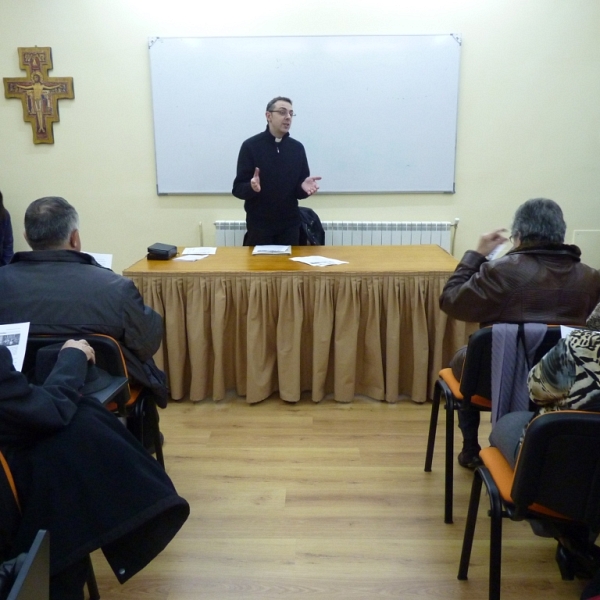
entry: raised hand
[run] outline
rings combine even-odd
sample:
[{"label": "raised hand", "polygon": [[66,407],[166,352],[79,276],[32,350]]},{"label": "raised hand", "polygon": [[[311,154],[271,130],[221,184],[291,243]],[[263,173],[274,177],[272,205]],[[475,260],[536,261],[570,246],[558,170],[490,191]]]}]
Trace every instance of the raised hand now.
[{"label": "raised hand", "polygon": [[506,233],[506,229],[497,229],[480,237],[476,251],[484,256],[488,256],[496,247],[506,242],[508,238],[502,233]]},{"label": "raised hand", "polygon": [[259,167],[255,168],[255,169],[253,178],[250,181],[251,186],[253,191],[257,192],[257,193],[261,191],[260,179],[259,172]]},{"label": "raised hand", "polygon": [[316,182],[322,179],[319,175],[314,177],[307,177],[301,185],[302,188],[309,196],[314,194],[320,189]]}]

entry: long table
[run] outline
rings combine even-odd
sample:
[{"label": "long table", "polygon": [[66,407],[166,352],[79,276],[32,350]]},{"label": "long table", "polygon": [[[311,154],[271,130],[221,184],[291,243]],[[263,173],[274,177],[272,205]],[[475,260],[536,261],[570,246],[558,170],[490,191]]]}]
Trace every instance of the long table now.
[{"label": "long table", "polygon": [[219,247],[216,254],[195,262],[140,260],[123,272],[134,281],[146,303],[164,317],[164,340],[155,360],[168,374],[172,398],[198,401],[207,398],[222,400],[230,389],[251,403],[259,402],[277,391],[284,401],[298,402],[303,392],[311,391],[312,400],[318,402],[330,393],[339,402],[351,402],[357,394],[393,403],[406,396],[419,403],[431,396],[437,373],[465,342],[473,326],[451,319],[439,310],[438,300],[444,284],[458,262],[438,246],[421,245],[417,246],[353,246],[293,247],[293,256],[320,255],[347,261],[347,264],[319,268],[289,260],[289,256],[253,256],[251,247]]}]

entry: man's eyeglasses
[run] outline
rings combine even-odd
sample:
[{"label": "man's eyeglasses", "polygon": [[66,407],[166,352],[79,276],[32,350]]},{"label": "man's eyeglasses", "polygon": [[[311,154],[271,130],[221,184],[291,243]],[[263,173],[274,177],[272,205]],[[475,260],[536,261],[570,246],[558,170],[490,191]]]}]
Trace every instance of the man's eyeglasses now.
[{"label": "man's eyeglasses", "polygon": [[277,113],[283,117],[287,116],[289,114],[290,117],[294,117],[297,116],[297,112],[296,114],[293,110],[288,111],[285,109],[281,108],[279,109],[267,111],[273,113]]}]

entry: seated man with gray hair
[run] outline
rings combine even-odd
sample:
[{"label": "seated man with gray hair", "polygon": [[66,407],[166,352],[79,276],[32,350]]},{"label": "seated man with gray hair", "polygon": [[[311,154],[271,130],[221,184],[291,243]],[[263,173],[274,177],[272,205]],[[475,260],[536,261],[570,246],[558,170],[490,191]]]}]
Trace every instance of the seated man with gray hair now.
[{"label": "seated man with gray hair", "polygon": [[[577,326],[585,325],[586,319],[600,300],[600,272],[582,263],[580,259],[581,251],[577,246],[564,244],[566,226],[560,206],[550,199],[536,198],[527,201],[517,209],[511,229],[512,249],[503,257],[493,260],[485,258],[496,248],[507,241],[502,228],[482,236],[476,249],[467,251],[444,287],[439,302],[441,310],[456,319],[488,325],[496,323],[540,323]],[[475,407],[458,411],[459,424],[463,435],[463,447],[458,459],[460,466],[474,469],[480,462],[478,436],[480,413]],[[455,377],[460,380],[465,353],[462,349],[450,363]]]},{"label": "seated man with gray hair", "polygon": [[144,304],[142,297],[132,281],[101,266],[88,254],[81,252],[82,246],[79,229],[79,217],[74,207],[61,197],[45,197],[31,202],[25,214],[25,237],[33,251],[16,253],[10,264],[0,270],[0,323],[30,322],[30,334],[73,335],[91,333],[106,334],[116,339],[121,345],[131,379],[152,390],[157,404],[165,408],[168,398],[166,375],[154,364],[153,357],[162,342],[163,328],[161,316]]}]

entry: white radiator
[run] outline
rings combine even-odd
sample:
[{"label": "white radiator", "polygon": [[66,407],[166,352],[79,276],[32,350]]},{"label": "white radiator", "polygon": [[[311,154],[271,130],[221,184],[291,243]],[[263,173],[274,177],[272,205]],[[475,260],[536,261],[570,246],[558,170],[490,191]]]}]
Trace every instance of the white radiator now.
[{"label": "white radiator", "polygon": [[[325,245],[407,245],[436,244],[451,253],[451,229],[457,225],[450,222],[423,222],[417,221],[409,222],[373,221],[321,221],[325,232]],[[241,246],[246,229],[245,221],[216,221],[216,246]]]},{"label": "white radiator", "polygon": [[214,222],[216,230],[216,246],[243,246],[243,239],[246,232],[246,221],[220,220]]}]

